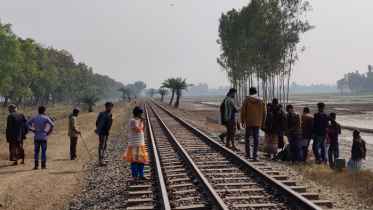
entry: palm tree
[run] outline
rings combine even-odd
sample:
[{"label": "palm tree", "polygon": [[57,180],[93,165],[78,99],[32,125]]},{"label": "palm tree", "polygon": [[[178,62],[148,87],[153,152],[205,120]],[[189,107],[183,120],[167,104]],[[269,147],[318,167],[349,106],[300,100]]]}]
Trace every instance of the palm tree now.
[{"label": "palm tree", "polygon": [[170,89],[172,94],[171,95],[171,99],[169,103],[169,105],[171,105],[173,101],[175,90],[175,85],[176,79],[174,78],[168,78],[170,79],[166,79],[162,84],[161,88],[166,88]]},{"label": "palm tree", "polygon": [[149,89],[147,93],[149,96],[149,97],[153,97],[157,92],[155,89],[151,88],[152,89]]},{"label": "palm tree", "polygon": [[124,101],[126,98],[126,94],[128,98],[129,98],[132,92],[132,90],[130,88],[126,87],[121,87],[116,91],[118,91],[122,92],[123,96],[122,95]]},{"label": "palm tree", "polygon": [[93,112],[93,111],[92,107],[97,105],[94,104],[101,100],[95,96],[97,95],[93,94],[85,94],[83,97],[78,99],[78,102],[82,103],[88,106],[88,112]]},{"label": "palm tree", "polygon": [[182,91],[185,90],[187,91],[187,88],[191,86],[193,86],[193,84],[189,84],[185,82],[186,78],[184,78],[184,80],[180,77],[175,79],[175,84],[174,82],[175,86],[174,86],[176,93],[177,97],[176,101],[174,105],[174,107],[178,107],[179,105],[180,98],[182,94]]},{"label": "palm tree", "polygon": [[163,100],[164,96],[169,94],[169,91],[163,88],[160,88],[157,93],[161,95],[161,102],[163,102]]}]

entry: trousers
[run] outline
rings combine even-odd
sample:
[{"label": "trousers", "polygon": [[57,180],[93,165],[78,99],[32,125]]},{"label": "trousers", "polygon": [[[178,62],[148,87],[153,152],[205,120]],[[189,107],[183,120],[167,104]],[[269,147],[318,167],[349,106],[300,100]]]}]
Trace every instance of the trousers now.
[{"label": "trousers", "polygon": [[134,178],[140,177],[144,177],[144,169],[145,163],[143,163],[131,162],[131,166],[132,176]]}]

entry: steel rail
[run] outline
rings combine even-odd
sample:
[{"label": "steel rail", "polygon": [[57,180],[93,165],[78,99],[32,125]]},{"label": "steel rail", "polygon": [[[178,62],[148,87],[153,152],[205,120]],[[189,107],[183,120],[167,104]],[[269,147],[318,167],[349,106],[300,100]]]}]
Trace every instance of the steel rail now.
[{"label": "steel rail", "polygon": [[249,169],[272,186],[283,194],[288,198],[293,201],[295,206],[300,209],[309,209],[322,210],[322,209],[290,188],[282,183],[278,181],[263,171],[257,168],[248,161],[242,157],[236,154],[229,149],[221,145],[199,130],[183,120],[160,105],[153,101],[154,100],[148,99],[156,105],[189,129],[196,133],[202,137],[210,143],[212,143],[218,150],[223,151],[238,160],[241,164]]},{"label": "steel rail", "polygon": [[146,115],[147,127],[150,140],[150,141],[152,145],[152,150],[154,155],[154,159],[156,167],[156,172],[158,177],[158,181],[159,183],[158,188],[160,188],[161,198],[161,205],[164,207],[161,209],[167,210],[171,210],[170,202],[169,201],[165,183],[164,181],[164,177],[163,176],[160,162],[156,144],[154,138],[153,132],[149,117],[147,108],[146,103],[144,103],[145,115]]},{"label": "steel rail", "polygon": [[228,208],[224,202],[213,188],[195,163],[182,146],[174,136],[166,125],[152,106],[148,103],[150,108],[152,108],[152,109],[160,124],[165,130],[166,132],[175,144],[180,152],[185,158],[186,161],[188,162],[192,169],[195,173],[209,196],[212,200],[212,201],[215,206],[214,210],[215,209],[224,210],[228,210]]}]

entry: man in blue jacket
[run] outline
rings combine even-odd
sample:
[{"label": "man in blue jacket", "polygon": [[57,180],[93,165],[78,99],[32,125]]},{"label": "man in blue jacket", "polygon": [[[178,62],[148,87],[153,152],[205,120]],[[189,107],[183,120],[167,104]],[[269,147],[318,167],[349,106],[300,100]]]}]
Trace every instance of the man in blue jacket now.
[{"label": "man in blue jacket", "polygon": [[111,111],[113,107],[113,103],[111,102],[106,102],[105,104],[106,110],[102,112],[100,112],[97,118],[96,123],[96,128],[95,133],[100,136],[99,137],[99,147],[98,151],[99,161],[99,166],[103,166],[107,164],[104,161],[104,155],[106,148],[108,138],[110,129],[112,125],[113,120]]}]

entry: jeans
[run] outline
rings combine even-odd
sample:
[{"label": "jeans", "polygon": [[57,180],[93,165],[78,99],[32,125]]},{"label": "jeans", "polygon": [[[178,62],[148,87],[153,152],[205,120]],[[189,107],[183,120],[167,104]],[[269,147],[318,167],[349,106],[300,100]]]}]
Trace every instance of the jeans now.
[{"label": "jeans", "polygon": [[251,133],[252,133],[254,140],[254,145],[253,158],[257,158],[258,157],[259,143],[259,128],[261,127],[246,127],[245,140],[245,150],[246,156],[250,156],[250,141]]},{"label": "jeans", "polygon": [[46,167],[46,163],[47,155],[46,157],[47,144],[47,140],[34,140],[35,152],[34,158],[35,160],[35,166],[38,167],[39,165],[39,160],[40,146],[42,150],[41,162],[41,166],[43,167]]},{"label": "jeans", "polygon": [[76,151],[76,149],[78,137],[70,137],[70,159],[73,160],[76,158],[77,158]]},{"label": "jeans", "polygon": [[[315,135],[314,137],[312,149],[313,149],[313,152],[317,161],[320,161],[325,162],[326,153],[325,148],[327,140],[327,136],[317,136]],[[321,148],[321,158],[318,149],[319,145]]]},{"label": "jeans", "polygon": [[[335,159],[338,158],[339,158],[339,145],[337,144],[330,144],[330,147],[328,153],[329,162],[329,166],[332,168],[334,168],[334,160]],[[334,159],[333,160],[333,156],[334,156]],[[334,155],[333,154],[334,152]]]},{"label": "jeans", "polygon": [[131,166],[132,176],[134,178],[140,177],[144,177],[144,168],[145,164],[143,163],[131,162]]},{"label": "jeans", "polygon": [[99,145],[98,154],[99,158],[104,158],[104,154],[106,149],[108,137],[109,136],[101,135],[99,137]]}]

